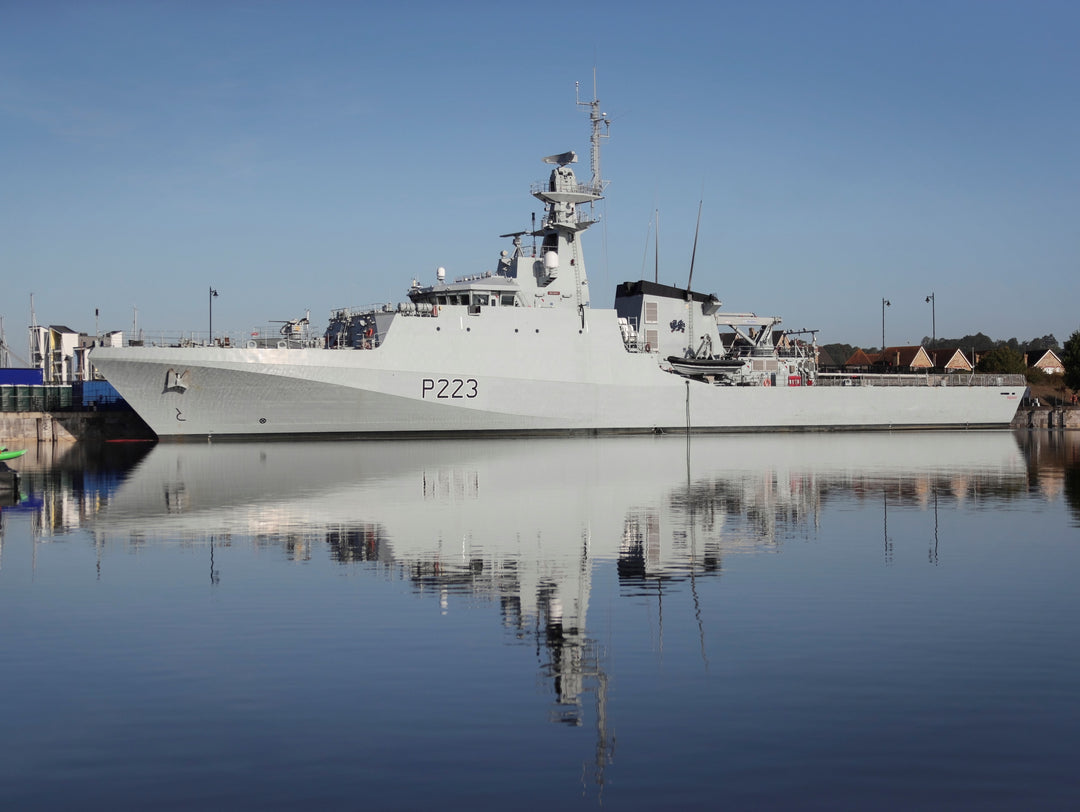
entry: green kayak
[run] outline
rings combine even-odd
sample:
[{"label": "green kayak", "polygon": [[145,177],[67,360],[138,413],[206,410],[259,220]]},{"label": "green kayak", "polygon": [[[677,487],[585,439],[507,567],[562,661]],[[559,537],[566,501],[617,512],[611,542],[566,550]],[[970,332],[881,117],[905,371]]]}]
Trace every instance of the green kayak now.
[{"label": "green kayak", "polygon": [[19,457],[26,453],[26,449],[15,451],[8,451],[6,448],[0,449],[0,461],[5,461]]}]

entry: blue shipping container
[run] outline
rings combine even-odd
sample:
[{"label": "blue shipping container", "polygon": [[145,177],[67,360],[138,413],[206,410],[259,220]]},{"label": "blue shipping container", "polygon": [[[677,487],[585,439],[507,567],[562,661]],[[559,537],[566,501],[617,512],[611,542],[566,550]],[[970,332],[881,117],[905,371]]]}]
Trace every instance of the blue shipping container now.
[{"label": "blue shipping container", "polygon": [[108,381],[86,381],[76,386],[82,391],[78,395],[82,406],[99,405],[115,405],[123,402],[117,390]]},{"label": "blue shipping container", "polygon": [[40,386],[43,385],[43,370],[35,368],[0,368],[0,385]]}]

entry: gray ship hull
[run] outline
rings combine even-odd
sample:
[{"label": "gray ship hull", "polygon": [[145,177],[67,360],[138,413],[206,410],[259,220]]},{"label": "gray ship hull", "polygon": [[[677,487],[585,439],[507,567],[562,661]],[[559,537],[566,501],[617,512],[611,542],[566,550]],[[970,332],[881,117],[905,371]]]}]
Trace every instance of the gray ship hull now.
[{"label": "gray ship hull", "polygon": [[94,349],[91,360],[160,438],[336,435],[357,437],[450,435],[605,434],[683,431],[707,432],[989,427],[1007,427],[1025,390],[1022,385],[969,386],[959,377],[930,386],[930,379],[909,381],[908,386],[724,386],[683,377],[662,368],[654,354],[625,352],[614,311],[589,310],[583,324],[578,314],[559,310],[487,309],[471,316],[465,308],[446,308],[435,318],[398,318],[381,346],[372,350],[127,347]]}]

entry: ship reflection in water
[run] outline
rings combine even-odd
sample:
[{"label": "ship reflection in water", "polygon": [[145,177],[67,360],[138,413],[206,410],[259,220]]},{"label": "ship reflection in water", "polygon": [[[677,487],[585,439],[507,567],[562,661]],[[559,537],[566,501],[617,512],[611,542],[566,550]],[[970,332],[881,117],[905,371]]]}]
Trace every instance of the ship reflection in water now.
[{"label": "ship reflection in water", "polygon": [[289,557],[308,559],[319,544],[339,563],[373,562],[435,598],[446,612],[455,597],[484,598],[499,605],[504,626],[537,636],[549,653],[543,670],[555,687],[558,720],[580,725],[581,695],[588,680],[602,696],[605,679],[596,642],[585,635],[593,560],[616,559],[619,580],[627,594],[659,596],[664,583],[720,574],[725,555],[774,549],[790,538],[812,535],[824,501],[833,495],[926,507],[932,494],[957,501],[1024,488],[1025,472],[1013,436],[991,432],[973,443],[970,436],[937,434],[930,437],[823,435],[694,439],[689,447],[677,438],[519,442],[383,442],[162,445],[155,449],[91,524],[97,543],[167,539],[228,544],[244,538],[258,545],[280,545]]},{"label": "ship reflection in water", "polygon": [[[1033,499],[1072,499],[1064,472],[1076,447],[1051,446],[1009,433],[868,434],[618,438],[588,440],[164,444],[125,455],[117,474],[76,482],[55,473],[64,466],[44,464],[25,475],[36,491],[23,510],[34,514],[36,544],[83,532],[96,548],[95,566],[107,572],[112,554],[168,546],[207,551],[208,577],[214,594],[230,591],[230,579],[244,580],[245,550],[280,551],[282,560],[372,574],[379,582],[402,584],[441,617],[482,607],[496,607],[499,628],[515,643],[536,647],[536,667],[551,696],[551,720],[592,730],[582,778],[598,796],[616,759],[615,732],[623,715],[609,708],[611,681],[639,668],[640,653],[612,658],[611,646],[628,649],[612,613],[644,614],[650,651],[664,650],[665,599],[693,613],[680,622],[679,642],[693,641],[702,673],[718,655],[701,602],[703,585],[772,553],[771,589],[805,592],[806,574],[793,575],[781,552],[829,547],[847,521],[855,521],[847,550],[819,553],[829,566],[867,556],[872,573],[898,565],[897,539],[917,538],[920,565],[936,569],[964,524],[941,519],[1001,511]],[[601,609],[589,613],[599,588]]]}]

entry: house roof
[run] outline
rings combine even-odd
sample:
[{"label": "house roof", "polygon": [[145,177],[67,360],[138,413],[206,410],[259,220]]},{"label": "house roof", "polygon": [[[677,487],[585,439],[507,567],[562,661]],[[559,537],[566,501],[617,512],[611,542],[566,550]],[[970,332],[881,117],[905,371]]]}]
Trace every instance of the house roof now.
[{"label": "house roof", "polygon": [[936,365],[923,346],[900,346],[886,347],[884,352],[868,352],[859,348],[844,362],[843,367],[857,367],[881,365],[883,360],[886,366],[896,368],[919,369],[931,369]]},{"label": "house roof", "polygon": [[818,349],[817,361],[819,366],[824,367],[836,366],[836,363],[826,350],[820,347]]},{"label": "house roof", "polygon": [[925,369],[933,367],[933,363],[923,346],[895,346],[885,348],[884,354],[887,365],[896,367],[917,368]]},{"label": "house roof", "polygon": [[1033,363],[1030,366],[1042,369],[1062,369],[1063,365],[1060,359],[1052,349],[1048,349]]},{"label": "house roof", "polygon": [[[875,362],[873,360],[863,349],[856,349],[854,353],[843,363],[843,366],[868,366]],[[877,358],[881,358],[879,354]]]},{"label": "house roof", "polygon": [[973,367],[972,363],[964,351],[958,348],[938,348],[927,352],[933,362],[935,368],[971,371]]}]

